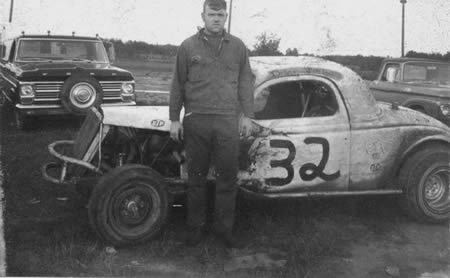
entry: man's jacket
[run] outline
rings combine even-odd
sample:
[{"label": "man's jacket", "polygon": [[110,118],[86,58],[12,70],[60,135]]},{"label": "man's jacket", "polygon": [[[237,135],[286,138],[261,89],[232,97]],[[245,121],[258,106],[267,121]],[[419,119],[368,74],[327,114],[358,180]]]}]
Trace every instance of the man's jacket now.
[{"label": "man's jacket", "polygon": [[236,37],[225,32],[218,51],[214,51],[209,44],[202,29],[197,33],[184,41],[179,48],[176,61],[176,65],[170,95],[170,120],[178,121],[181,108],[185,106],[185,113],[194,113],[226,115],[236,115],[242,111],[246,117],[253,117],[253,85],[254,79],[250,68],[247,48],[241,40]]}]

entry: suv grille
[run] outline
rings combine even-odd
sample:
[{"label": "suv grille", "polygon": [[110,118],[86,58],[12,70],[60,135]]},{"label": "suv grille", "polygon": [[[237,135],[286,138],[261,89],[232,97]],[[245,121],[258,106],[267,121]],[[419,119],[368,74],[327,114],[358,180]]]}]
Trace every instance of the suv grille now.
[{"label": "suv grille", "polygon": [[57,84],[54,83],[50,84],[38,84],[34,85],[34,87],[36,98],[52,98],[59,97],[59,94],[61,90],[61,88],[63,84]]},{"label": "suv grille", "polygon": [[109,100],[111,101],[114,100],[119,100],[121,99],[120,95],[121,93],[121,89],[122,83],[120,82],[100,82],[103,92],[103,99],[105,102]]},{"label": "suv grille", "polygon": [[[60,104],[60,96],[61,90],[63,86],[63,82],[52,83],[36,83],[33,85],[35,93],[34,101],[40,103],[44,103]],[[121,100],[121,88],[122,82],[100,82],[103,92],[103,102],[116,102]]]},{"label": "suv grille", "polygon": [[38,83],[33,85],[35,93],[34,103],[35,102],[37,102],[43,104],[43,103],[50,104],[60,104],[60,94],[63,84],[62,82],[58,83]]}]

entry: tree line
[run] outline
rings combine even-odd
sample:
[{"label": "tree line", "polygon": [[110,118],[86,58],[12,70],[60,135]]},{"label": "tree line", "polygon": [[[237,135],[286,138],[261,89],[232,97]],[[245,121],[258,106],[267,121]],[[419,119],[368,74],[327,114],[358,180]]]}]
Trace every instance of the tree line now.
[{"label": "tree line", "polygon": [[[167,56],[175,56],[177,51],[178,46],[167,44],[163,45],[155,44],[151,44],[141,41],[137,41],[133,40],[124,42],[120,39],[109,39],[114,45],[116,52],[117,58],[127,58],[131,59],[136,58],[142,54],[160,55]],[[300,56],[316,56],[308,53],[302,53],[300,54],[297,48],[288,48],[283,54],[279,49],[281,39],[275,35],[271,34],[263,33],[256,37],[257,42],[253,45],[253,49],[249,50],[251,56]],[[364,57],[367,63],[360,65],[362,69],[373,69],[383,57],[376,56],[348,55],[325,55],[324,58],[336,61],[342,63],[342,62],[356,64]],[[427,58],[450,62],[450,50],[446,54],[436,53],[428,53],[418,52],[411,50],[404,56],[408,57]]]},{"label": "tree line", "polygon": [[113,43],[115,50],[116,55],[118,59],[137,59],[142,57],[142,55],[158,55],[170,57],[175,56],[177,52],[178,46],[168,44],[162,45],[156,44],[149,44],[145,42],[132,40],[124,42],[120,39],[109,39],[109,41]]},{"label": "tree line", "polygon": [[[172,58],[176,55],[178,46],[168,44],[164,45],[154,44],[150,44],[140,41],[128,41],[124,42],[119,39],[109,39],[114,45],[116,52],[117,59],[141,59],[146,58],[150,59],[155,56]],[[374,79],[382,61],[386,57],[376,56],[348,55],[326,55],[320,57],[342,64],[351,68],[360,74],[364,79]],[[250,56],[315,56],[317,55],[306,53],[299,53],[298,48],[287,48],[284,54],[279,49],[281,38],[273,34],[262,33],[256,37],[256,42],[251,50],[249,49]],[[408,51],[405,57],[428,58],[450,62],[450,50],[446,54],[434,53],[427,53],[412,51]]]}]

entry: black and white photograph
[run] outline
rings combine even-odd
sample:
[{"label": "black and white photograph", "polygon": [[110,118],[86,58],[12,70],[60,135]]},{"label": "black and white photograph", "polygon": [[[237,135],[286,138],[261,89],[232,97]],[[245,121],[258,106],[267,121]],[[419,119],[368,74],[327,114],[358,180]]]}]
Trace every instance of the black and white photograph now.
[{"label": "black and white photograph", "polygon": [[450,1],[444,0],[113,0],[0,0],[0,277],[228,277],[381,278],[450,278]]}]

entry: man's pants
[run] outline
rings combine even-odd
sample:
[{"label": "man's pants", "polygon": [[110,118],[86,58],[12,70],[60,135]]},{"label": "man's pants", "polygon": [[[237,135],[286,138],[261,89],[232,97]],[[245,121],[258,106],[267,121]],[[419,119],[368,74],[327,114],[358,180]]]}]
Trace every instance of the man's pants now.
[{"label": "man's pants", "polygon": [[237,189],[236,180],[238,169],[239,141],[239,126],[237,116],[202,114],[191,114],[183,119],[185,148],[188,166],[187,215],[187,224],[191,227],[200,227],[205,225],[207,200],[206,199],[206,181],[210,166],[214,165],[215,170],[216,184],[214,216],[215,221],[213,226],[231,233],[234,221],[235,206]]}]

